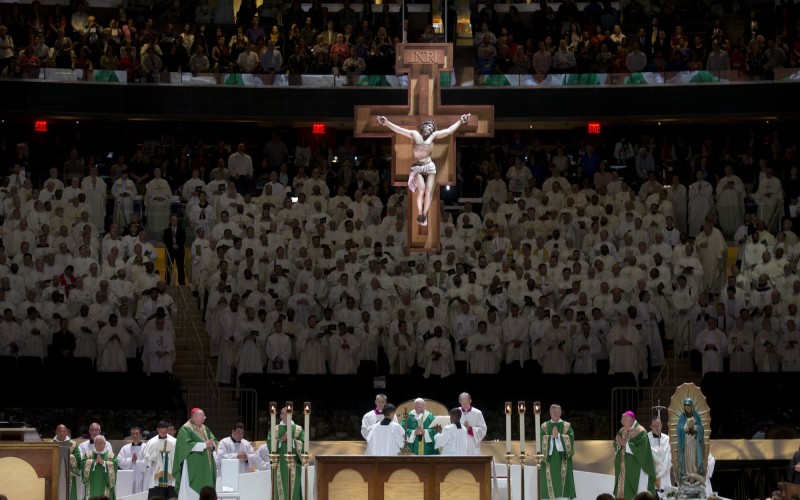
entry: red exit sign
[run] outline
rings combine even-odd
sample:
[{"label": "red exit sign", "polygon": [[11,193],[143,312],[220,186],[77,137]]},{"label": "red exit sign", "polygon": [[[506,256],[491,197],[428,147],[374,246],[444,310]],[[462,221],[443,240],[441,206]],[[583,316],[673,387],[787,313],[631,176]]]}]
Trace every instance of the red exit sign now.
[{"label": "red exit sign", "polygon": [[587,133],[595,135],[596,134],[601,134],[601,124],[598,122],[589,122],[587,125]]},{"label": "red exit sign", "polygon": [[48,130],[48,122],[46,121],[35,121],[34,128],[35,132],[47,132]]},{"label": "red exit sign", "polygon": [[326,125],[323,123],[316,123],[312,124],[312,134],[317,135],[324,135],[326,132]]}]

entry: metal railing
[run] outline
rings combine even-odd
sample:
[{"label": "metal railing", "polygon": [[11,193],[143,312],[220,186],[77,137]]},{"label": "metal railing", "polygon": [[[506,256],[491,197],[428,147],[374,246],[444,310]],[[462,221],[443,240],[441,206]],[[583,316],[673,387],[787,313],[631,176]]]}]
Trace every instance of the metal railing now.
[{"label": "metal railing", "polygon": [[610,432],[609,436],[613,438],[619,428],[619,424],[620,416],[627,410],[638,411],[640,401],[641,401],[644,389],[638,387],[628,386],[612,387],[610,399]]},{"label": "metal railing", "polygon": [[677,363],[673,363],[673,368],[671,372],[670,365],[668,361],[653,379],[650,391],[650,409],[655,408],[657,406],[667,406],[671,397],[673,391],[676,384],[669,376],[674,373]]}]

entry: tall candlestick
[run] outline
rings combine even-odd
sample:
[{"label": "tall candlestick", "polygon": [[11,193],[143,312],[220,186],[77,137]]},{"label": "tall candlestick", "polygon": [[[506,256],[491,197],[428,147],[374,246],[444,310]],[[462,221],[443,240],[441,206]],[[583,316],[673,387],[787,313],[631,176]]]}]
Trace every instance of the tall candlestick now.
[{"label": "tall candlestick", "polygon": [[525,455],[525,417],[526,407],[524,401],[519,401],[518,404],[519,421],[520,429],[520,455]]},{"label": "tall candlestick", "polygon": [[542,452],[541,447],[541,401],[534,401],[533,405],[535,417],[535,436],[536,440],[535,449],[537,454],[540,454]]},{"label": "tall candlestick", "polygon": [[293,401],[287,401],[286,403],[287,423],[286,427],[287,437],[287,454],[292,452],[294,443],[293,414]]},{"label": "tall candlestick", "polygon": [[304,453],[309,453],[310,424],[310,402],[304,402]]},{"label": "tall candlestick", "polygon": [[510,455],[512,451],[511,436],[511,426],[512,402],[505,402],[506,426],[506,453]]},{"label": "tall candlestick", "polygon": [[276,425],[277,403],[275,402],[269,402],[270,412],[270,422],[271,444],[271,453],[277,453],[277,430]]}]

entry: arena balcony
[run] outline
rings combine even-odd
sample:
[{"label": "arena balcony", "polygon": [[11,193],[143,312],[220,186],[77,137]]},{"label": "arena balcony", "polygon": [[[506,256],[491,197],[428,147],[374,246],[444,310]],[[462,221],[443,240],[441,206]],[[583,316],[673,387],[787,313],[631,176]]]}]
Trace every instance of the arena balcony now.
[{"label": "arena balcony", "polygon": [[[94,117],[108,120],[149,119],[247,121],[319,121],[346,124],[352,121],[354,104],[394,105],[407,103],[407,77],[403,75],[300,75],[163,73],[149,84],[122,71],[88,71],[37,67],[20,78],[1,79],[0,85],[5,95],[15,96],[4,104],[5,117]],[[494,104],[498,128],[521,127],[531,123],[552,123],[599,119],[609,123],[652,122],[701,118],[705,121],[729,122],[733,119],[794,119],[799,111],[797,85],[800,74],[796,69],[776,70],[773,80],[752,80],[736,71],[711,72],[705,71],[664,72],[623,74],[476,75],[473,68],[457,68],[441,78],[443,104]]]}]

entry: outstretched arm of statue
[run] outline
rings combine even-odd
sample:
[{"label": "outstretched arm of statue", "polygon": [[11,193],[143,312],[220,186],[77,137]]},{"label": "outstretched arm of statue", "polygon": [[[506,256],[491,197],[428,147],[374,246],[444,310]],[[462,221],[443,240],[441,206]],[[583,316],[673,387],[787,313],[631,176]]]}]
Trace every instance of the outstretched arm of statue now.
[{"label": "outstretched arm of statue", "polygon": [[468,113],[461,116],[459,120],[445,130],[437,131],[432,134],[432,138],[435,139],[448,136],[453,133],[463,124],[467,123],[471,114]]},{"label": "outstretched arm of statue", "polygon": [[393,131],[399,134],[407,137],[412,139],[412,134],[410,130],[406,129],[395,124],[390,121],[384,116],[378,116],[377,119],[379,124],[383,125],[387,127]]}]

